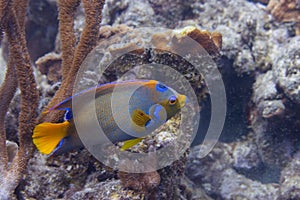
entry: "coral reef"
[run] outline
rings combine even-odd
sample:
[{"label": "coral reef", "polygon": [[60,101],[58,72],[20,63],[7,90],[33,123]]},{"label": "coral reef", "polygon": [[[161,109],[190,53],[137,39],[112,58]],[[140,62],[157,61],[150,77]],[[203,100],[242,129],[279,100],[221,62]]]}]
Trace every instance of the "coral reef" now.
[{"label": "coral reef", "polygon": [[[203,188],[208,194],[216,199],[220,198],[223,199],[278,199],[279,195],[279,184],[269,183],[271,184],[262,184],[261,182],[252,180],[238,173],[238,169],[249,169],[257,167],[259,163],[257,159],[259,155],[253,144],[242,142],[235,142],[237,143],[225,144],[219,143],[208,156],[202,159],[198,157],[200,148],[196,147],[192,149],[187,165],[186,174],[190,179]],[[258,175],[262,177],[262,174]]]},{"label": "coral reef", "polygon": [[138,27],[160,27],[175,28],[180,21],[187,19],[192,18],[192,7],[195,0],[190,0],[183,2],[178,0],[174,1],[169,0],[165,1],[141,1],[137,0],[127,1],[108,0],[104,9],[103,22],[106,25],[125,24],[129,26]]},{"label": "coral reef", "polygon": [[[227,98],[227,117],[222,135],[214,149],[204,159],[200,155],[201,143],[205,130],[199,130],[191,149],[186,151],[178,160],[169,166],[159,170],[141,174],[133,174],[115,171],[104,166],[85,150],[65,154],[60,156],[47,158],[36,152],[28,164],[27,174],[14,192],[19,199],[268,199],[300,199],[299,176],[300,89],[299,32],[299,2],[292,0],[218,0],[206,1],[196,0],[180,1],[126,0],[122,1],[106,0],[100,29],[101,14],[85,1],[80,5],[79,0],[69,4],[58,1],[60,26],[56,44],[50,36],[45,38],[50,42],[42,53],[51,53],[44,56],[35,48],[39,37],[32,33],[29,39],[29,51],[33,59],[39,58],[36,63],[38,69],[35,73],[41,98],[38,109],[39,113],[71,94],[74,78],[82,61],[90,50],[98,44],[110,47],[108,52],[100,52],[94,62],[106,55],[116,55],[134,47],[135,43],[142,45],[151,40],[160,47],[166,47],[166,38],[171,35],[177,45],[167,47],[171,50],[181,47],[181,41],[187,36],[193,38],[205,48],[216,63],[223,77]],[[210,115],[209,92],[206,87],[204,77],[195,71],[192,65],[178,56],[166,52],[148,48],[130,52],[113,61],[98,82],[102,83],[116,80],[136,65],[149,64],[162,64],[170,66],[186,77],[196,93],[202,107],[200,125],[204,121],[209,122]],[[132,152],[151,152],[172,144],[179,137],[178,128],[179,118],[174,118],[158,130],[156,135],[146,138],[139,144],[131,149]],[[53,9],[56,5],[52,0],[44,1],[30,1],[29,18],[48,34],[55,34],[56,21],[52,18],[58,14]],[[15,143],[21,147],[18,134],[18,120],[22,95],[17,92],[6,114],[6,139],[16,142],[7,144],[7,148],[1,150],[8,151],[7,162],[8,166],[14,165],[10,158],[15,154]],[[134,32],[136,28],[145,26],[175,29],[175,35],[170,32],[158,33],[150,37],[147,31],[138,33]],[[100,75],[90,69],[85,75],[85,86],[95,85]],[[58,121],[62,115],[40,116],[39,121]],[[49,5],[50,17],[47,12],[37,12],[36,5]],[[139,77],[140,71],[134,71],[129,74],[129,78]],[[3,39],[4,59],[8,58],[7,50]],[[211,71],[210,66],[203,64],[204,70]],[[172,80],[177,79],[173,74],[166,74]],[[143,77],[147,77],[149,71],[142,71]],[[182,137],[182,144],[190,139]],[[100,11],[103,5],[96,5]],[[51,27],[43,26],[49,22]],[[124,38],[115,37],[122,34]],[[55,52],[51,52],[55,44]],[[85,11],[91,15],[85,16]],[[129,168],[131,163],[125,163]]]},{"label": "coral reef", "polygon": [[281,193],[281,198],[284,199],[299,199],[300,197],[300,190],[299,186],[300,176],[299,172],[300,166],[300,161],[299,152],[297,152],[294,156],[293,160],[283,169],[281,176],[281,189],[280,187]]}]

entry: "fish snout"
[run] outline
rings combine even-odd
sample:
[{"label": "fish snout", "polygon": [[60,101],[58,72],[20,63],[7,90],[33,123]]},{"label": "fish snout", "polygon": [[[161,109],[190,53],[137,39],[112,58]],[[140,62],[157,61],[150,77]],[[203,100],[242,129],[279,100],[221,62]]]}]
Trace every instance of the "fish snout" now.
[{"label": "fish snout", "polygon": [[178,99],[180,108],[184,107],[188,102],[188,97],[184,95],[178,95]]}]

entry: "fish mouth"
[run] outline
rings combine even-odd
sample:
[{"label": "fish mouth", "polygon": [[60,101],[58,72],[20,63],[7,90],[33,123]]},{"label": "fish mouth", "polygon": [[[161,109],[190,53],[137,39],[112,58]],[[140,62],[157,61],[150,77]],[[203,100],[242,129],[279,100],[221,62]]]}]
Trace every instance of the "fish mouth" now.
[{"label": "fish mouth", "polygon": [[178,95],[179,107],[180,108],[184,107],[188,102],[188,97],[184,95]]}]

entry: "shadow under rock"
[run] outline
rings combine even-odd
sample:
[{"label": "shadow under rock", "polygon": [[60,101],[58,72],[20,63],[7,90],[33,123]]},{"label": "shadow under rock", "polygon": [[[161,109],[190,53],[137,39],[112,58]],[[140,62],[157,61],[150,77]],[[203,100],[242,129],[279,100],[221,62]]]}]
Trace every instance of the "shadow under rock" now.
[{"label": "shadow under rock", "polygon": [[[228,60],[224,59],[219,62],[222,62],[222,67],[220,71],[221,72],[223,81],[225,86],[227,102],[226,103],[227,108],[225,122],[219,141],[228,143],[235,141],[243,136],[247,135],[250,130],[248,127],[247,114],[248,110],[248,105],[250,101],[252,93],[252,86],[254,82],[254,76],[244,74],[239,76],[235,71],[232,66],[232,62]],[[191,146],[194,146],[202,143],[203,141],[209,126],[211,117],[211,103],[209,95],[204,102],[201,102],[200,122],[197,134]]]}]

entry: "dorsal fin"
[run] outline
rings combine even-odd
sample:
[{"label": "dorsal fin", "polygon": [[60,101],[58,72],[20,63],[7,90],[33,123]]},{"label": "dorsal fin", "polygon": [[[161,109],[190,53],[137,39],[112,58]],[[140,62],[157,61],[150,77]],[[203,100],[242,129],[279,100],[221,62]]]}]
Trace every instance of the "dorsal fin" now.
[{"label": "dorsal fin", "polygon": [[96,97],[100,95],[103,95],[113,91],[114,87],[120,84],[124,86],[125,87],[131,85],[135,85],[139,84],[146,85],[151,85],[156,86],[154,85],[158,82],[154,80],[129,80],[127,81],[120,81],[102,84],[95,87],[89,88],[78,93],[73,96],[69,97],[51,108],[47,111],[45,112],[49,112],[53,110],[67,110],[71,108],[72,108],[72,98],[79,95],[87,95],[94,91],[96,89],[95,93]]}]

